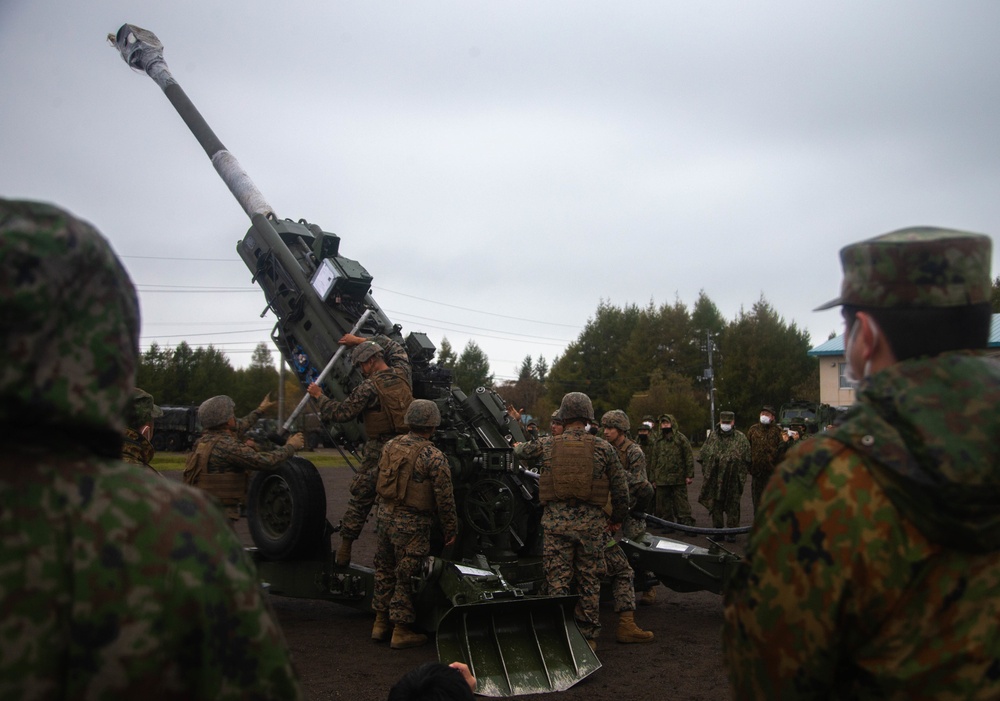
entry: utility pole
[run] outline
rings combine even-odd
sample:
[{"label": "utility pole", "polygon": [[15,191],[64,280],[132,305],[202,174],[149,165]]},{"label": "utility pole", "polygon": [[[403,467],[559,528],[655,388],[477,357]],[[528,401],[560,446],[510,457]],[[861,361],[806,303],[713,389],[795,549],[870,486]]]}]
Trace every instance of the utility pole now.
[{"label": "utility pole", "polygon": [[714,343],[712,335],[710,331],[706,330],[706,343],[705,348],[708,354],[708,367],[705,369],[703,377],[709,381],[710,417],[710,430],[714,427],[715,419],[715,397],[714,378],[713,357]]}]

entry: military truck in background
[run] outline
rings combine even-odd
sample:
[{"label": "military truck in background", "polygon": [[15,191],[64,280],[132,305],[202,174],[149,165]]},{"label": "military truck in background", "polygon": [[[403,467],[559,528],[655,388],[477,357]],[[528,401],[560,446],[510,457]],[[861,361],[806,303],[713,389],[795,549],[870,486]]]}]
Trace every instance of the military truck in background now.
[{"label": "military truck in background", "polygon": [[191,449],[194,443],[201,434],[201,427],[197,418],[198,406],[160,406],[163,415],[154,419],[154,431],[151,443],[156,451],[182,452]]},{"label": "military truck in background", "polygon": [[828,425],[834,423],[838,415],[838,411],[830,405],[806,400],[793,400],[781,405],[779,411],[778,422],[782,427],[787,428],[793,425],[805,425],[808,434],[812,435],[818,432]]}]

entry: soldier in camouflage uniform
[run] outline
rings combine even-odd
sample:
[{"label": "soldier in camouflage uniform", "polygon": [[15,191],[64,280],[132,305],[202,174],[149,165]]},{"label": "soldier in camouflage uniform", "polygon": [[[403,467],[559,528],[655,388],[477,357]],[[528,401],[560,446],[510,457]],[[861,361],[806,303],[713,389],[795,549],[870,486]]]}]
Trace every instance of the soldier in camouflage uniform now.
[{"label": "soldier in camouflage uniform", "polygon": [[132,400],[126,411],[126,424],[122,452],[122,461],[133,464],[142,465],[157,474],[161,474],[150,465],[156,451],[150,441],[154,430],[154,419],[163,415],[162,409],[154,404],[152,395],[139,388],[134,388]]},{"label": "soldier in camouflage uniform", "polygon": [[[604,548],[606,578],[610,579],[615,612],[619,614],[619,622],[616,632],[616,640],[621,643],[640,643],[651,642],[654,637],[652,632],[640,629],[633,620],[636,606],[634,579],[634,572],[622,548],[613,537],[609,537]],[[605,438],[617,451],[620,467],[625,474],[630,496],[630,509],[648,510],[653,494],[652,486],[646,478],[645,459],[640,448],[626,436],[631,422],[622,410],[612,410],[602,415],[601,424]],[[630,512],[621,528],[624,536],[631,539],[639,539],[645,533],[645,523],[633,517]]]},{"label": "soldier in camouflage uniform", "polygon": [[775,413],[772,406],[766,404],[761,410],[758,423],[750,427],[746,434],[751,450],[751,465],[750,470],[753,508],[755,515],[762,494],[778,462],[783,458],[787,445],[788,437],[775,422]]},{"label": "soldier in camouflage uniform", "polygon": [[762,498],[746,557],[725,591],[724,652],[734,690],[741,698],[1000,699],[1000,418],[1000,360],[985,356],[990,331],[991,241],[987,236],[943,229],[913,227],[845,247],[840,254],[844,272],[841,296],[823,308],[842,304],[846,327],[845,354],[850,374],[859,379],[856,403],[835,427],[791,448]]},{"label": "soldier in camouflage uniform", "polygon": [[405,432],[404,414],[412,401],[412,373],[409,359],[404,348],[387,336],[380,335],[371,340],[349,334],[340,339],[339,344],[353,347],[351,359],[366,378],[356,386],[345,400],[339,402],[324,395],[321,388],[315,383],[308,385],[308,394],[319,401],[319,409],[323,421],[338,423],[361,417],[365,429],[367,440],[364,446],[361,466],[351,483],[349,505],[341,523],[341,544],[335,556],[336,564],[343,566],[349,565],[353,543],[359,537],[375,501],[378,463],[385,443],[392,438]]},{"label": "soldier in camouflage uniform", "polygon": [[649,470],[651,481],[655,489],[655,513],[659,518],[669,521],[691,526],[695,525],[695,520],[691,512],[687,489],[693,481],[694,473],[694,455],[689,441],[685,435],[679,431],[678,423],[672,415],[662,414],[659,418],[659,434],[649,450]]},{"label": "soldier in camouflage uniform", "polygon": [[198,419],[204,430],[187,460],[183,478],[185,483],[196,486],[213,495],[222,506],[232,524],[240,519],[240,508],[245,502],[250,471],[273,471],[305,446],[302,432],[290,436],[285,445],[274,450],[259,452],[243,441],[243,434],[254,425],[263,413],[275,403],[266,396],[255,410],[241,419],[235,419],[234,402],[229,396],[221,395],[206,400],[199,406]]},{"label": "soldier in camouflage uniform", "polygon": [[399,650],[427,643],[427,636],[413,631],[411,627],[416,620],[411,579],[419,573],[423,560],[430,553],[430,537],[435,513],[441,525],[446,547],[455,543],[458,525],[450,468],[446,456],[431,443],[430,439],[441,420],[439,409],[433,401],[420,399],[412,402],[405,415],[409,433],[386,442],[378,467],[376,491],[379,497],[377,516],[377,548],[375,558],[375,585],[372,604],[376,617],[372,632],[372,640],[383,641],[391,637],[391,648]]},{"label": "soldier in camouflage uniform", "polygon": [[[698,501],[709,510],[714,528],[735,527],[740,526],[741,500],[748,471],[751,464],[751,450],[749,442],[743,433],[735,429],[735,417],[733,412],[723,411],[720,415],[720,422],[701,449],[699,457],[703,474],[703,484]],[[735,542],[735,536],[725,536],[728,542]]]},{"label": "soldier in camouflage uniform", "polygon": [[56,208],[45,204],[0,200],[0,417],[4,445],[0,462],[0,592],[0,697],[8,699],[75,699],[108,700],[154,696],[159,699],[294,699],[303,697],[281,631],[265,604],[252,562],[218,510],[203,493],[120,461],[126,409],[132,398],[138,353],[139,309],[134,287],[108,244],[93,227]]},{"label": "soldier in camouflage uniform", "polygon": [[585,426],[594,422],[592,403],[587,395],[572,391],[564,396],[557,416],[564,426],[562,435],[543,437],[530,444],[523,452],[526,459],[540,458],[539,498],[543,506],[543,560],[548,594],[555,596],[569,595],[574,579],[580,598],[576,607],[575,616],[582,634],[595,650],[600,631],[599,606],[600,580],[604,567],[603,548],[608,527],[608,518],[603,509],[611,495],[611,525],[618,528],[627,514],[629,497],[627,482],[613,447],[604,440],[586,433]]}]

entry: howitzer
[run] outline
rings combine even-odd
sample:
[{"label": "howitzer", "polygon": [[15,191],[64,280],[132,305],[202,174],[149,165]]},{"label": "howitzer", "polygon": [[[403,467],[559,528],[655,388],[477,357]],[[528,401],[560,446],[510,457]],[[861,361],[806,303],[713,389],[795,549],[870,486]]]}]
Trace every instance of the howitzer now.
[{"label": "howitzer", "polygon": [[[315,380],[329,396],[343,400],[364,378],[342,354],[338,341],[348,332],[371,336],[382,334],[404,345],[412,367],[414,397],[435,401],[441,412],[441,424],[432,439],[449,460],[461,525],[457,542],[445,549],[439,533],[432,536],[432,557],[416,583],[419,625],[436,633],[439,658],[465,661],[479,680],[479,693],[501,696],[566,689],[601,666],[572,617],[576,598],[542,596],[540,506],[532,473],[520,470],[511,445],[526,439],[519,423],[508,415],[504,401],[493,390],[481,387],[468,395],[452,384],[450,371],[432,363],[435,347],[424,333],[410,333],[405,338],[371,296],[372,276],[357,261],[341,256],[339,237],[303,220],[280,219],[177,84],[164,61],[162,44],[151,32],[125,24],[110,39],[131,68],[146,72],[161,88],[203,148],[252,223],[236,249],[265,295],[266,307],[277,318],[271,338],[304,387]],[[330,543],[333,528],[327,519],[325,489],[313,463],[295,456],[275,472],[259,473],[251,482],[247,499],[247,514],[258,570],[273,594],[329,600],[369,611],[374,583],[374,571],[358,565],[336,566]],[[651,536],[633,548],[643,567],[669,583],[689,570],[673,566],[684,545],[665,547],[666,540]],[[352,450],[365,440],[362,425],[352,421],[327,427],[336,440]],[[685,590],[706,588],[700,579]],[[735,555],[713,555],[724,564]]]}]

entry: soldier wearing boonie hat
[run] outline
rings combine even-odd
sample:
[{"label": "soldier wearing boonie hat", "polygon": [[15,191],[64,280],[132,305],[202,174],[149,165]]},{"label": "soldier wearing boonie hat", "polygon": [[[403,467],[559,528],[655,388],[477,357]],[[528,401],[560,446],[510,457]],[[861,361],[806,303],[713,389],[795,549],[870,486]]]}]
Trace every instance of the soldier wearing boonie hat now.
[{"label": "soldier wearing boonie hat", "polygon": [[122,450],[122,460],[129,463],[143,465],[154,472],[160,474],[151,464],[155,451],[151,442],[153,434],[155,418],[161,417],[163,413],[159,406],[155,405],[152,395],[139,388],[134,388],[132,400],[126,411],[126,426]]},{"label": "soldier wearing boonie hat", "polygon": [[846,327],[845,354],[849,372],[858,382],[856,401],[837,426],[791,448],[763,495],[748,556],[726,591],[724,647],[732,684],[748,698],[794,698],[807,689],[834,696],[943,698],[957,693],[965,698],[1000,698],[1000,675],[995,674],[1000,655],[995,628],[1000,608],[1000,452],[1000,359],[985,357],[991,321],[991,239],[983,234],[916,226],[845,247],[841,252],[844,275],[840,296],[819,308],[841,305]]},{"label": "soldier wearing boonie hat", "polygon": [[301,698],[302,694],[280,628],[264,604],[256,570],[241,543],[205,494],[120,461],[128,407],[133,403],[140,312],[133,283],[106,240],[94,227],[49,204],[0,200],[0,434],[5,438],[0,476],[0,562],[0,684],[5,698],[132,698],[150,694],[171,699],[215,699],[224,697]]},{"label": "soldier wearing boonie hat", "polygon": [[364,427],[367,440],[363,449],[361,468],[352,480],[348,507],[341,521],[341,543],[335,554],[335,563],[344,566],[350,563],[353,542],[359,537],[376,498],[376,483],[379,460],[385,443],[392,438],[406,432],[405,413],[413,400],[410,362],[404,347],[384,334],[370,339],[346,333],[338,343],[352,348],[351,359],[364,378],[342,402],[327,396],[319,385],[312,383],[306,390],[318,402],[320,415],[325,422],[340,423],[360,419]]}]

